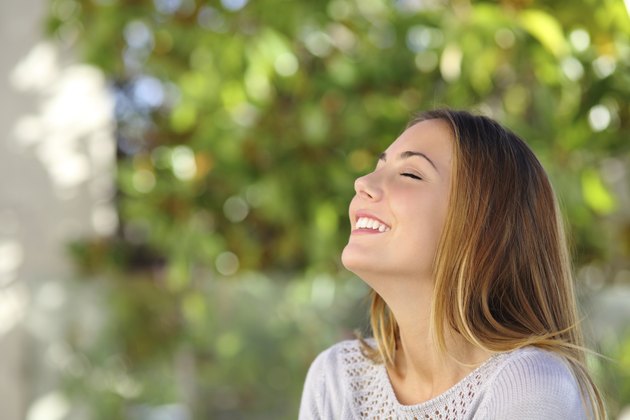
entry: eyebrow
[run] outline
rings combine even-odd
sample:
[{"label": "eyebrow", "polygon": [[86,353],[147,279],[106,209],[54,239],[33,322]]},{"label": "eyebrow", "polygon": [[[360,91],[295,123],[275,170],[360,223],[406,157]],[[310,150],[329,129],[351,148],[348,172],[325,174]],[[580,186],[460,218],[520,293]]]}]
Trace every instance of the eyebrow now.
[{"label": "eyebrow", "polygon": [[[431,165],[437,172],[437,167],[431,159],[425,154],[421,152],[413,151],[403,151],[399,156],[400,159],[406,159],[415,156],[421,157],[427,160]],[[378,161],[379,160],[386,161],[388,155],[384,152],[379,155]]]}]

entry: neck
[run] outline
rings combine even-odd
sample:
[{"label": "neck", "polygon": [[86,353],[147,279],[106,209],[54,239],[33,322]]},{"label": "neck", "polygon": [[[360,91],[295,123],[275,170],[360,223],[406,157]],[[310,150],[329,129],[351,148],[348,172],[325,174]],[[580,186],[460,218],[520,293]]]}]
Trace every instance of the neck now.
[{"label": "neck", "polygon": [[491,355],[473,345],[459,335],[448,329],[445,333],[446,355],[439,351],[434,341],[430,323],[430,316],[433,286],[433,282],[420,282],[416,279],[406,283],[416,290],[411,290],[407,287],[402,287],[400,293],[391,292],[383,296],[399,326],[400,338],[396,351],[394,366],[388,366],[388,371],[392,385],[400,402],[404,404],[414,404],[426,401],[444,392],[462,379]]}]

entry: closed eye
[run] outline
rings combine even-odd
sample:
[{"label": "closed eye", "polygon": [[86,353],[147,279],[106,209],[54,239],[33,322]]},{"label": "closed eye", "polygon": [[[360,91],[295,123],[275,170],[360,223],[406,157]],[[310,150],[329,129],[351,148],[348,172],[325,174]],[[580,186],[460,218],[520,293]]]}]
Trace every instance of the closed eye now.
[{"label": "closed eye", "polygon": [[408,177],[414,179],[421,180],[423,179],[419,176],[413,173],[408,173],[408,172],[406,173],[401,173],[401,177],[402,176]]}]

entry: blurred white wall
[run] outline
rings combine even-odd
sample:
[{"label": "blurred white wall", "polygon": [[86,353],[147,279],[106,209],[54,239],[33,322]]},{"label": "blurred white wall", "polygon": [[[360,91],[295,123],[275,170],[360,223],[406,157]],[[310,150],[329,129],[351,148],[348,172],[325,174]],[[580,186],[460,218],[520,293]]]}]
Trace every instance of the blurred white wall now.
[{"label": "blurred white wall", "polygon": [[4,420],[55,420],[66,416],[70,407],[58,389],[64,358],[63,324],[76,315],[63,310],[78,296],[73,294],[74,274],[64,246],[69,240],[88,234],[112,232],[117,222],[110,200],[112,192],[112,171],[115,153],[111,119],[112,102],[105,92],[105,82],[100,72],[88,66],[75,64],[69,54],[45,39],[42,32],[49,2],[45,0],[2,1],[0,5],[0,40],[3,44],[0,59],[0,417]]}]

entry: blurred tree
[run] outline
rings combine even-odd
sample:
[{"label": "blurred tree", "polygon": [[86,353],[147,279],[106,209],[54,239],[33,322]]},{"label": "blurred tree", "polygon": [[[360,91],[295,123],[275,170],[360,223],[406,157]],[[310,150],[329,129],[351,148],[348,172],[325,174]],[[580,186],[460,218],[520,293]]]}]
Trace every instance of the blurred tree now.
[{"label": "blurred tree", "polygon": [[[630,12],[621,0],[556,1],[380,0],[255,1],[241,0],[50,0],[49,31],[64,45],[76,49],[85,60],[101,68],[109,78],[116,105],[118,159],[116,200],[120,224],[113,237],[87,238],[70,246],[83,272],[106,278],[108,325],[94,343],[71,342],[73,351],[96,366],[116,355],[117,367],[100,367],[121,380],[108,388],[85,372],[70,381],[72,392],[100,401],[92,410],[96,418],[122,417],[131,409],[179,401],[187,404],[195,418],[294,418],[305,369],[316,351],[339,337],[339,325],[356,325],[356,307],[362,288],[343,285],[333,277],[346,279],[338,259],[349,230],[346,213],[354,178],[372,168],[377,154],[397,135],[414,112],[443,105],[477,110],[496,117],[529,141],[547,168],[561,196],[570,226],[579,266],[605,265],[609,283],[630,264],[630,214],[623,204],[627,202],[630,118]],[[177,374],[193,369],[194,379],[178,380]],[[597,286],[589,276],[580,276],[587,286]]]}]

